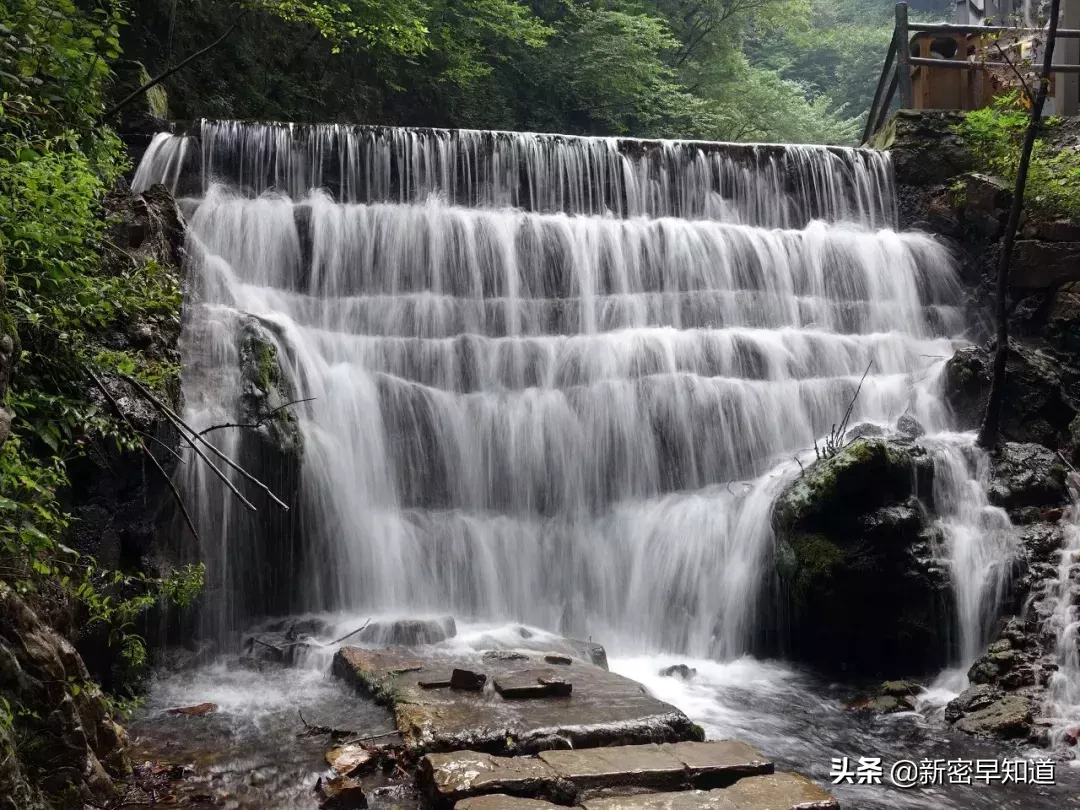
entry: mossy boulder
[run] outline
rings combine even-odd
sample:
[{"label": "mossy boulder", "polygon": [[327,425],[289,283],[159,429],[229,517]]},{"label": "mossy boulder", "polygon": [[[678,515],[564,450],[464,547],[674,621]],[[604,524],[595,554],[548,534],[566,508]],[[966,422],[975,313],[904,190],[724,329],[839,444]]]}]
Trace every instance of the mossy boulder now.
[{"label": "mossy boulder", "polygon": [[243,388],[240,401],[242,421],[273,449],[291,455],[299,455],[302,442],[293,405],[293,391],[281,370],[278,345],[267,328],[256,319],[250,318],[243,322],[239,331],[239,345]]},{"label": "mossy boulder", "polygon": [[787,619],[787,654],[825,670],[859,677],[905,670],[914,674],[929,672],[943,663],[949,599],[947,574],[936,564],[933,549],[938,541],[924,506],[932,491],[933,466],[924,449],[910,442],[860,439],[830,458],[817,461],[787,486],[774,505],[772,519],[776,537],[775,565]]}]

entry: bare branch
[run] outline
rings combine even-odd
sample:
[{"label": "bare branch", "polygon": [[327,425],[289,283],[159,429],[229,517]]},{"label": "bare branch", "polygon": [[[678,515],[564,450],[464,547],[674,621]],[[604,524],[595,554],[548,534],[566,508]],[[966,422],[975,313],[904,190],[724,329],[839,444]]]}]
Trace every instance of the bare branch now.
[{"label": "bare branch", "polygon": [[[165,480],[171,491],[173,496],[179,507],[190,531],[196,542],[201,542],[193,521],[181,496],[169,476],[153,454],[152,455],[140,437],[140,446],[142,450],[150,459],[161,476]],[[112,395],[92,370],[87,369],[88,374],[95,385],[103,394],[116,412],[132,431],[139,433]]]},{"label": "bare branch", "polygon": [[294,400],[289,402],[272,410],[254,423],[247,424],[235,423],[226,423],[213,425],[204,429],[198,433],[198,436],[203,436],[213,431],[228,428],[239,428],[256,429],[262,425],[280,411],[293,405],[313,401],[317,398],[310,397]]}]

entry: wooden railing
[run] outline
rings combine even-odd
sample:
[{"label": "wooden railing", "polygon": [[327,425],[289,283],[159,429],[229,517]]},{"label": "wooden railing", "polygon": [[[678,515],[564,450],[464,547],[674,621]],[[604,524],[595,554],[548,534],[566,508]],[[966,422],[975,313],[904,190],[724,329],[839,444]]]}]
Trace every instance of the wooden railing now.
[{"label": "wooden railing", "polygon": [[[864,128],[862,142],[866,143],[884,125],[898,91],[901,109],[976,109],[990,103],[989,87],[984,81],[987,68],[1016,70],[1016,62],[973,60],[968,58],[978,51],[982,36],[1007,34],[1024,35],[1043,33],[1041,29],[962,25],[946,23],[914,23],[909,21],[908,4],[900,1],[896,6],[894,32]],[[952,40],[956,47],[954,55],[948,58],[929,58],[930,49],[935,41]],[[1080,65],[1055,63],[1052,67],[1053,73],[1080,74]],[[1059,29],[1056,36],[1063,39],[1080,39],[1080,29]],[[939,70],[958,71],[955,80],[944,79]]]}]

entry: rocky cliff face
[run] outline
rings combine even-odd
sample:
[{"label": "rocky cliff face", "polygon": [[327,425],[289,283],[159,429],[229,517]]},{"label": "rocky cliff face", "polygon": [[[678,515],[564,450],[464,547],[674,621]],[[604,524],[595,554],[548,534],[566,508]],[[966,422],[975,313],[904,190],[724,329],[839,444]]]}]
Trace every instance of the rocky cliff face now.
[{"label": "rocky cliff face", "polygon": [[[98,682],[108,682],[114,653],[99,633],[78,627],[77,614],[68,597],[59,590],[22,595],[0,581],[0,810],[107,807],[117,798],[113,779],[130,773],[125,732],[113,719]],[[67,542],[81,552],[95,556],[103,566],[158,574],[167,564],[160,539],[169,517],[167,487],[146,472],[140,453],[119,450],[113,441],[89,440],[89,453],[67,465],[72,487],[63,496],[76,528]],[[119,190],[105,200],[105,214],[110,221],[104,271],[120,273],[151,260],[179,277],[184,226],[172,198],[162,186],[142,194]],[[101,338],[104,345],[115,350],[137,349],[164,367],[178,367],[179,318],[162,317],[149,321],[131,320]],[[104,383],[136,428],[174,452],[178,441],[154,412],[118,377],[106,377]],[[0,317],[0,402],[11,379],[17,374],[17,339],[10,321]],[[10,411],[0,412],[0,446],[9,438]],[[179,381],[171,380],[164,387],[173,403],[179,405]],[[100,393],[88,389],[88,396],[109,408]]]},{"label": "rocky cliff face", "polygon": [[[1049,598],[1063,551],[1062,517],[1068,518],[1066,477],[1080,456],[1080,222],[1049,216],[1034,218],[1024,215],[1010,275],[1010,332],[1007,384],[1001,430],[1003,442],[992,457],[991,501],[1007,510],[1017,531],[1018,547],[1012,589],[990,644],[968,673],[972,686],[949,706],[947,718],[965,732],[1047,741],[1038,717],[1046,699],[1046,686],[1058,666],[1056,641],[1047,621],[1056,604]],[[939,111],[902,111],[876,136],[874,145],[892,150],[897,179],[901,227],[930,231],[948,244],[958,258],[969,290],[968,304],[974,345],[960,350],[948,362],[941,382],[960,429],[975,429],[981,420],[990,382],[993,288],[1012,190],[999,178],[976,172],[972,151],[957,132],[962,113]],[[1076,122],[1067,122],[1046,136],[1070,149],[1076,139]],[[1078,604],[1080,592],[1066,597]]]}]

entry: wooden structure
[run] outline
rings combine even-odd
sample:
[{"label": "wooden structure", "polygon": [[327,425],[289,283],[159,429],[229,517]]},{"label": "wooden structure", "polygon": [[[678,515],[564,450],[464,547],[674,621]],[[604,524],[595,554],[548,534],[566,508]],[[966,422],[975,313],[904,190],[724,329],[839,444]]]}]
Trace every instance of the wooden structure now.
[{"label": "wooden structure", "polygon": [[[988,106],[997,88],[990,69],[1012,71],[1015,61],[999,49],[1000,61],[985,58],[989,44],[1001,35],[1014,36],[1037,35],[1041,30],[982,25],[962,25],[946,23],[910,23],[906,1],[896,4],[894,33],[868,116],[862,139],[865,144],[881,127],[887,118],[894,99],[898,92],[902,109],[947,109],[970,110]],[[1080,66],[1074,58],[1070,63],[1055,62],[1053,66],[1056,85],[1072,87],[1073,82],[1063,83],[1062,77],[1080,75]],[[1080,42],[1080,28],[1058,28],[1057,36],[1063,43]],[[1072,53],[1073,47],[1062,49],[1067,54]],[[1061,104],[1062,110],[1068,112],[1068,105]]]}]

